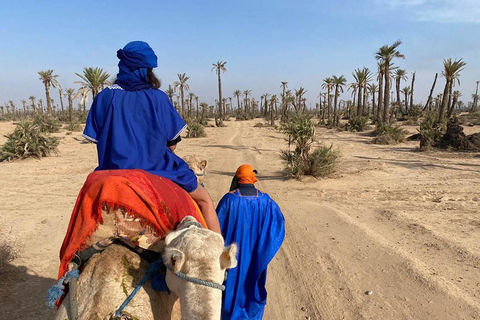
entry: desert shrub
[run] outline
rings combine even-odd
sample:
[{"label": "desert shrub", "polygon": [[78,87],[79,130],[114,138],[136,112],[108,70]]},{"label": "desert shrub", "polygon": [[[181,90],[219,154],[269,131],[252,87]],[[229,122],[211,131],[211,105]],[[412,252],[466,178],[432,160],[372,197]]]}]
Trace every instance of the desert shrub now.
[{"label": "desert shrub", "polygon": [[375,137],[372,142],[375,144],[384,144],[388,145],[397,143],[404,142],[406,138],[407,131],[403,129],[400,125],[394,124],[390,122],[389,123],[383,124],[377,123],[376,127],[372,133]]},{"label": "desert shrub", "polygon": [[282,124],[281,129],[283,133],[287,135],[288,139],[289,147],[293,144],[295,147],[295,152],[298,152],[301,156],[306,157],[306,156],[310,150],[310,147],[313,142],[313,137],[315,132],[315,128],[310,115],[301,113],[297,113],[290,116],[288,121]]},{"label": "desert shrub", "polygon": [[353,116],[351,117],[350,117],[347,124],[346,125],[346,130],[353,132],[360,132],[364,131],[367,127],[367,126],[369,119],[368,117],[361,117]]},{"label": "desert shrub", "polygon": [[441,139],[446,130],[446,123],[444,122],[437,124],[438,112],[431,112],[426,115],[425,119],[421,122],[419,132],[421,136],[420,139],[420,149],[422,151],[431,149],[433,145]]},{"label": "desert shrub", "polygon": [[280,157],[284,161],[286,170],[289,176],[296,178],[300,178],[301,176],[308,175],[318,178],[327,176],[334,171],[337,159],[339,155],[338,151],[333,149],[333,144],[329,147],[323,146],[315,150],[307,155],[306,158],[302,157],[298,152],[292,151],[282,150]]},{"label": "desert shrub", "polygon": [[412,108],[408,109],[407,113],[406,115],[407,119],[412,119],[410,120],[418,121],[418,120],[422,115],[423,114],[422,107],[421,105],[413,105]]},{"label": "desert shrub", "polygon": [[17,241],[17,237],[10,232],[5,231],[0,224],[0,272],[4,268],[5,264],[10,262],[18,256],[18,252],[15,248]]},{"label": "desert shrub", "polygon": [[198,122],[196,121],[190,121],[188,122],[187,133],[187,138],[191,138],[206,137],[205,127]]},{"label": "desert shrub", "polygon": [[82,125],[76,121],[75,120],[65,125],[64,129],[71,131],[78,132],[82,130]]},{"label": "desert shrub", "polygon": [[33,120],[33,124],[37,127],[40,132],[52,133],[60,131],[61,125],[58,119],[52,116],[45,114],[36,114]]},{"label": "desert shrub", "polygon": [[[299,178],[304,175],[310,175],[316,177],[322,177],[330,174],[333,170],[339,153],[331,147],[321,147],[310,152],[315,132],[314,129],[314,124],[311,120],[312,116],[305,114],[295,114],[290,117],[287,122],[283,123],[281,129],[288,139],[289,150],[282,150],[280,156],[284,163],[284,168],[290,177]],[[290,148],[293,144],[294,150],[291,152]]]},{"label": "desert shrub", "polygon": [[39,126],[31,122],[23,122],[18,123],[13,133],[6,135],[7,141],[4,145],[0,147],[0,162],[5,161],[10,161],[16,159],[23,159],[31,157],[41,158],[50,155],[52,152],[56,154],[58,153],[57,147],[59,143],[59,139],[55,137],[50,137],[45,133],[40,130]]}]

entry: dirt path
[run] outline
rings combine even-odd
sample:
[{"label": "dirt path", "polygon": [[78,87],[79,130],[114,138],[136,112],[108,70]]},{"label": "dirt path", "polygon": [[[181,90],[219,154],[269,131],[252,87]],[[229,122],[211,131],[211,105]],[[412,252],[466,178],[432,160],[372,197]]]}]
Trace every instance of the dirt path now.
[{"label": "dirt path", "polygon": [[[238,122],[228,121],[226,128],[207,128],[208,138],[184,139],[178,149],[180,155],[197,154],[208,160],[208,171],[205,183],[214,201],[218,202],[229,187],[234,170],[242,163],[252,164],[259,172],[259,187],[277,201],[285,215],[287,232],[285,242],[269,268],[267,280],[268,298],[264,319],[480,319],[480,159],[474,154],[441,153],[437,152],[421,153],[415,151],[418,142],[409,142],[395,146],[380,146],[368,144],[370,138],[364,135],[323,129],[318,130],[318,140],[339,148],[342,158],[336,173],[329,179],[284,180],[278,151],[287,146],[280,132],[269,128],[252,128],[259,120]],[[44,292],[54,281],[58,266],[58,253],[76,196],[87,175],[95,166],[95,150],[93,144],[84,144],[78,132],[68,136],[62,131],[61,156],[37,160],[0,164],[0,222],[3,231],[10,230],[18,239],[21,255],[7,267],[9,277],[0,288],[0,314],[9,319],[49,319],[53,313],[44,306]],[[0,123],[0,133],[4,134],[13,127],[9,124]]]}]

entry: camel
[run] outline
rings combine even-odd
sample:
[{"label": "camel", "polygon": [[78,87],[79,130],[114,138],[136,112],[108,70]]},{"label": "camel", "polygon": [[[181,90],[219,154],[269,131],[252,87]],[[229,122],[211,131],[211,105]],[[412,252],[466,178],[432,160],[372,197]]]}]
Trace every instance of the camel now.
[{"label": "camel", "polygon": [[[167,266],[166,282],[172,294],[154,291],[149,280],[141,289],[125,308],[120,319],[189,319],[220,320],[222,290],[190,282],[175,274],[180,272],[187,276],[218,284],[223,282],[226,269],[233,268],[237,265],[236,256],[237,246],[233,244],[225,248],[223,237],[219,234],[200,226],[192,216],[186,216],[177,228],[166,236],[161,245],[157,243],[149,247],[155,250],[163,250],[163,260]],[[114,243],[101,252],[94,255],[86,262],[77,283],[78,320],[107,319],[116,319],[111,317],[143,277],[148,267],[148,262],[128,248]],[[56,315],[55,320],[69,319],[69,298],[67,294]],[[109,209],[111,217],[125,215],[120,209]],[[99,231],[109,234],[108,228]],[[104,217],[110,216],[105,212]],[[178,306],[178,297],[181,311]],[[105,220],[104,225],[109,225]]]},{"label": "camel", "polygon": [[190,155],[184,157],[184,161],[188,164],[189,168],[196,174],[198,183],[203,185],[203,180],[206,172],[207,160],[202,160],[196,155]]}]

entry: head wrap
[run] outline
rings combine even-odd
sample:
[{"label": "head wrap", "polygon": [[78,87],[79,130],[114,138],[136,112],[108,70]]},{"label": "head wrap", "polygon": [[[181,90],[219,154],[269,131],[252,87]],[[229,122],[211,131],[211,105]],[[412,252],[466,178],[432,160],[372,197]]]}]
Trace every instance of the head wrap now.
[{"label": "head wrap", "polygon": [[147,69],[157,67],[157,57],[151,47],[146,42],[140,41],[134,41],[127,44],[124,48],[117,51],[117,56],[120,60],[119,65],[119,72],[117,75],[117,82],[123,89],[132,91],[150,88],[152,87],[148,80],[147,73]]},{"label": "head wrap", "polygon": [[257,180],[256,175],[257,172],[252,166],[245,164],[239,167],[236,172],[235,177],[236,177],[239,184],[253,184],[258,181]]}]

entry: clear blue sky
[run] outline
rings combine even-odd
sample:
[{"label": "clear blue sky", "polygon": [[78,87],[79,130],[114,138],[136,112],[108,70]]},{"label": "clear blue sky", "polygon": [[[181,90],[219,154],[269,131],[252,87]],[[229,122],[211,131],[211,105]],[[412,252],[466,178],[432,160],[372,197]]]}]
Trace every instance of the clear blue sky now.
[{"label": "clear blue sky", "polygon": [[[155,71],[165,89],[177,79],[177,73],[187,73],[190,90],[211,105],[218,94],[216,75],[211,71],[212,64],[218,60],[227,61],[227,72],[223,76],[224,96],[231,96],[234,90],[250,90],[257,101],[262,93],[280,93],[280,81],[288,81],[288,89],[298,89],[301,85],[307,90],[306,101],[314,107],[324,77],[345,75],[348,83],[353,82],[352,72],[357,68],[367,67],[376,72],[375,52],[381,46],[399,40],[403,42],[399,49],[405,56],[406,60],[394,60],[395,64],[410,73],[416,71],[415,100],[425,102],[436,72],[441,72],[444,58],[463,58],[467,65],[460,78],[461,86],[454,88],[463,92],[461,99],[467,104],[475,90],[475,81],[480,80],[480,7],[477,0],[343,0],[331,1],[287,0],[209,1],[192,0],[160,1],[30,1],[20,0],[1,2],[2,24],[0,31],[0,104],[12,100],[18,104],[32,95],[45,99],[44,88],[38,78],[38,71],[53,69],[62,87],[76,87],[73,82],[80,79],[74,73],[82,73],[83,67],[101,67],[113,76],[117,73],[116,51],[132,40],[143,40],[150,44],[159,58],[159,66]],[[446,81],[440,76],[434,93],[440,93]],[[58,104],[58,92],[54,91],[52,96]],[[342,97],[350,97],[350,91]]]}]

